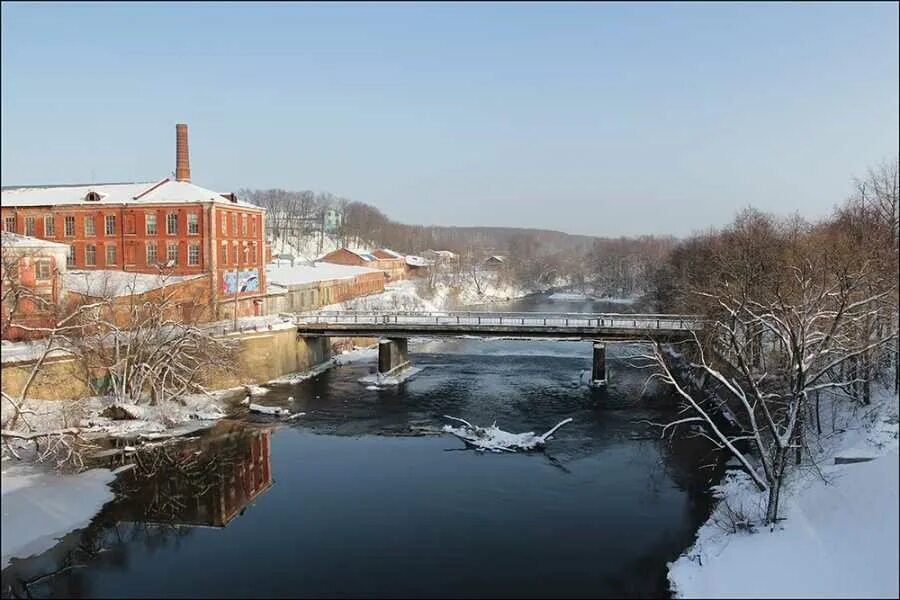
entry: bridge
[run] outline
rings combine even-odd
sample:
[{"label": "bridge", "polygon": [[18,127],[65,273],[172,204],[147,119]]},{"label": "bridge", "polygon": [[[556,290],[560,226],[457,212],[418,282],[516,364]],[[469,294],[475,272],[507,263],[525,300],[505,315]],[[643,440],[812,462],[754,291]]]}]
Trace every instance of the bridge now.
[{"label": "bridge", "polygon": [[587,340],[594,342],[593,380],[597,385],[606,382],[605,343],[615,341],[684,340],[703,327],[704,320],[694,315],[600,313],[469,312],[353,311],[321,311],[294,315],[295,323],[300,336],[380,337],[378,371],[381,375],[389,375],[408,366],[408,337],[489,337],[511,339],[528,339],[541,338]]}]

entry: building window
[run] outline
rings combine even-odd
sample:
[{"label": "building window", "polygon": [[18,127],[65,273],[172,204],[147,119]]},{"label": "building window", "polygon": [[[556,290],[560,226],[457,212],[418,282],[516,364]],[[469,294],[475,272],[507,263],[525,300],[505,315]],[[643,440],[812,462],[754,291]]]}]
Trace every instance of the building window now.
[{"label": "building window", "polygon": [[177,213],[167,213],[167,235],[176,235],[178,226],[177,223]]},{"label": "building window", "polygon": [[96,246],[88,244],[85,249],[85,264],[88,266],[92,266],[96,265]]},{"label": "building window", "polygon": [[16,218],[13,214],[4,218],[4,228],[6,231],[15,233],[16,229]]},{"label": "building window", "polygon": [[237,242],[233,242],[232,247],[232,262],[235,266],[239,264],[238,253],[238,246]]},{"label": "building window", "polygon": [[199,219],[197,213],[191,213],[193,214],[188,214],[187,219],[188,234],[195,235],[199,233]]},{"label": "building window", "polygon": [[237,215],[233,213],[231,215],[232,231],[232,235],[237,237],[238,233],[238,228]]},{"label": "building window", "polygon": [[94,217],[92,216],[86,216],[84,220],[85,234],[87,236],[92,236],[96,235]]},{"label": "building window", "polygon": [[55,237],[55,218],[51,215],[44,215],[44,233],[45,237]]},{"label": "building window", "polygon": [[65,236],[70,237],[75,237],[75,216],[65,216],[64,219],[64,232]]},{"label": "building window", "polygon": [[251,233],[252,237],[256,237],[257,235],[257,216],[253,215],[251,219]]},{"label": "building window", "polygon": [[146,265],[152,265],[156,264],[158,259],[157,252],[157,245],[154,241],[146,244]]},{"label": "building window", "polygon": [[243,252],[243,264],[249,264],[249,248],[247,244],[245,243],[242,248]]},{"label": "building window", "polygon": [[228,260],[227,244],[224,241],[221,245],[221,256],[222,264],[227,266]]},{"label": "building window", "polygon": [[67,256],[66,264],[70,267],[75,266],[75,245],[69,245]]},{"label": "building window", "polygon": [[34,236],[36,231],[36,218],[33,216],[25,216],[25,235],[30,236]]},{"label": "building window", "polygon": [[188,246],[188,265],[200,265],[200,244],[192,244]]},{"label": "building window", "polygon": [[242,236],[246,237],[248,233],[248,215],[244,213],[241,217],[242,221]]},{"label": "building window", "polygon": [[116,246],[111,244],[106,246],[106,265],[114,265],[116,262]]},{"label": "building window", "polygon": [[220,222],[221,224],[221,232],[222,236],[227,235],[227,213],[222,213]]},{"label": "building window", "polygon": [[116,228],[116,219],[115,215],[105,215],[105,235],[114,235]]},{"label": "building window", "polygon": [[171,243],[167,245],[167,262],[172,266],[178,265],[178,247],[176,243]]},{"label": "building window", "polygon": [[52,271],[51,266],[51,262],[48,260],[38,260],[35,264],[35,274],[36,280],[50,280]]},{"label": "building window", "polygon": [[157,215],[154,213],[148,213],[145,215],[146,231],[146,235],[157,235]]}]

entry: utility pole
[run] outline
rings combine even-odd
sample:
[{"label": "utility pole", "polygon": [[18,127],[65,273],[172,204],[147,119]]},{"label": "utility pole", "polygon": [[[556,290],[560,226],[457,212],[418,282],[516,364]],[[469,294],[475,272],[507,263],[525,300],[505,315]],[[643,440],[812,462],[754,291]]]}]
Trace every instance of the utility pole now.
[{"label": "utility pole", "polygon": [[233,319],[233,330],[236,332],[238,328],[238,306],[239,284],[239,274],[238,265],[235,268],[235,289],[234,296]]}]

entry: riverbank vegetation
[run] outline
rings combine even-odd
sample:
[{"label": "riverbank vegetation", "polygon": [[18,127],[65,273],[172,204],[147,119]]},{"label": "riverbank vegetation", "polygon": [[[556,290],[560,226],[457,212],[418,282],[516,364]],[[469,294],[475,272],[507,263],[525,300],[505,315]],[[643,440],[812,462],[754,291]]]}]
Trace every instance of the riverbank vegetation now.
[{"label": "riverbank vegetation", "polygon": [[661,425],[664,433],[695,432],[732,454],[760,491],[766,492],[765,524],[779,520],[779,495],[786,477],[798,466],[815,464],[822,430],[821,400],[826,394],[849,407],[870,405],[876,387],[898,388],[898,169],[896,160],[873,170],[857,184],[855,194],[829,218],[813,224],[797,216],[775,217],[747,208],[726,228],[697,235],[680,243],[656,274],[656,297],[661,310],[703,314],[710,324],[690,342],[671,353],[658,344],[650,357],[659,369],[657,376],[673,387],[684,410],[680,419]]}]

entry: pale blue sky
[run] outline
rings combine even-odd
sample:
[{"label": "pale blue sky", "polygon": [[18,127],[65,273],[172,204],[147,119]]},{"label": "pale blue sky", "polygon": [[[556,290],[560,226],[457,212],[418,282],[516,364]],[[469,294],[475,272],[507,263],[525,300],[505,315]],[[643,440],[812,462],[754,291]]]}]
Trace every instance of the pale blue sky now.
[{"label": "pale blue sky", "polygon": [[750,203],[766,210],[822,216],[849,193],[853,176],[898,153],[898,4],[319,4],[4,4],[2,11],[2,184],[11,185],[125,180],[162,178],[174,169],[174,123],[189,123],[193,181],[224,192],[247,186],[324,190],[376,205],[391,217],[409,223],[543,227],[588,234],[684,233],[728,221],[737,209]]}]

